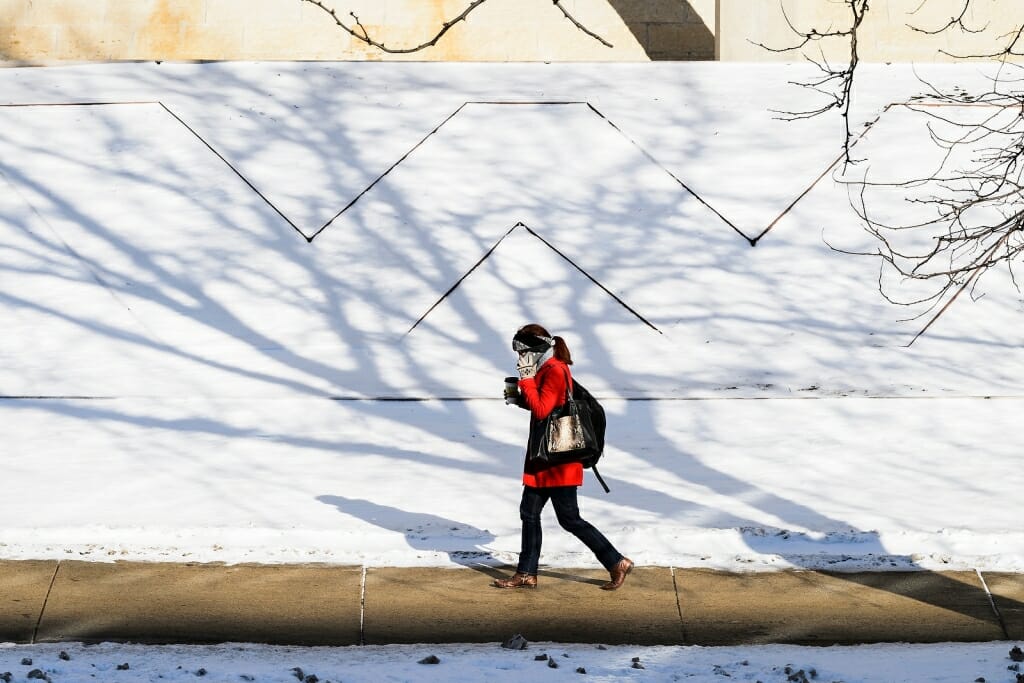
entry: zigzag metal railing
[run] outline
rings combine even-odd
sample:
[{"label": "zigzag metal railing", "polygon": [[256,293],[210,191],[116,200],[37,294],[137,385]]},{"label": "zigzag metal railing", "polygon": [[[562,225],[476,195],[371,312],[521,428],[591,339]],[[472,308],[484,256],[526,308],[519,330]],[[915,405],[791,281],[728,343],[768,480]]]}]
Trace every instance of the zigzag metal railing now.
[{"label": "zigzag metal railing", "polygon": [[[469,105],[509,106],[524,105],[560,106],[577,105],[584,106],[610,125],[614,130],[633,145],[650,161],[671,177],[679,186],[711,211],[753,247],[771,231],[843,159],[842,155],[833,161],[774,219],[756,236],[750,237],[680,179],[592,104],[586,101],[499,101],[465,101],[371,182],[341,209],[311,235],[307,235],[233,164],[197,131],[161,100],[123,101],[9,103],[0,104],[0,108],[53,107],[89,107],[139,105],[157,105],[193,135],[306,241],[310,243],[444,126]],[[517,227],[522,226],[574,266],[651,328],[660,331],[576,264],[525,224],[517,223],[433,306],[438,304],[490,255],[500,242]],[[852,144],[856,145],[866,136],[883,115],[898,106],[930,106],[921,102],[900,102],[887,104],[875,119],[867,123]],[[956,298],[955,295],[913,338],[907,346],[913,343],[945,313]],[[422,316],[409,331],[413,329],[423,320]]]},{"label": "zigzag metal railing", "polygon": [[521,221],[515,224],[498,239],[470,269],[465,273],[426,310],[402,336],[406,336],[415,330],[429,315],[432,311],[444,301],[481,265],[490,257],[502,242],[518,228],[523,228],[559,256],[567,262],[634,316],[641,322],[659,334],[663,334],[662,331],[561,251],[555,247],[534,230]]},{"label": "zigzag metal railing", "polygon": [[574,105],[587,107],[590,111],[610,125],[612,129],[638,149],[642,155],[668,175],[685,191],[710,210],[739,235],[753,246],[757,238],[752,239],[673,173],[610,119],[589,102],[568,100],[564,101],[545,100],[527,101],[474,100],[464,102],[372,181],[332,217],[310,235],[306,234],[225,156],[186,121],[162,101],[85,102],[0,104],[0,108],[21,107],[63,107],[86,106],[141,105],[157,105],[194,136],[211,152],[217,157],[276,213],[309,243],[346,212],[442,128],[469,105],[504,106],[569,106]]}]

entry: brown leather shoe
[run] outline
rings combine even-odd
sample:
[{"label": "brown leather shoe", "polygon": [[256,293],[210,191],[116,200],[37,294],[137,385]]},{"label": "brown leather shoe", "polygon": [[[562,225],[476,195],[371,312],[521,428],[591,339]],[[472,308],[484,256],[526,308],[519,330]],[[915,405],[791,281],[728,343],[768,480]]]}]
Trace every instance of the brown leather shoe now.
[{"label": "brown leather shoe", "polygon": [[633,561],[628,558],[623,557],[610,572],[611,580],[607,583],[600,587],[604,590],[615,590],[622,586],[627,576],[632,570],[634,566]]},{"label": "brown leather shoe", "polygon": [[492,585],[495,587],[507,589],[518,588],[529,588],[533,589],[537,588],[537,576],[516,572],[512,577],[504,579],[495,579]]}]

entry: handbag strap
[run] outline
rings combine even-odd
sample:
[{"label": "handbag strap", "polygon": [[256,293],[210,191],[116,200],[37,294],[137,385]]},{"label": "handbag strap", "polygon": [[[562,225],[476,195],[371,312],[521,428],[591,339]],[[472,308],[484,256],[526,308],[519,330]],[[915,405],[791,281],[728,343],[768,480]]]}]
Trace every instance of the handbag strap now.
[{"label": "handbag strap", "polygon": [[571,387],[572,383],[571,376],[567,368],[565,368],[564,371],[566,378],[566,403],[574,403],[573,393]]}]

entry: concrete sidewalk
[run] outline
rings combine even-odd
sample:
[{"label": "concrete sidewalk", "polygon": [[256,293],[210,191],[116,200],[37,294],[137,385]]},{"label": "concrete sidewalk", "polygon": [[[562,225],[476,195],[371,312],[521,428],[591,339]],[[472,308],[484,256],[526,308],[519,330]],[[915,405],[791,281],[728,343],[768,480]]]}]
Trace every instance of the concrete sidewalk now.
[{"label": "concrete sidewalk", "polygon": [[678,644],[931,642],[1024,639],[1024,575],[953,572],[830,573],[807,571],[736,574],[697,569],[637,567],[621,590],[610,593],[598,589],[607,576],[600,570],[553,569],[541,573],[539,590],[505,591],[488,586],[492,577],[508,574],[503,569],[372,568],[313,565],[234,565],[9,561],[0,563],[0,641],[27,642],[80,641],[124,641],[158,643],[258,642],[307,645],[340,645],[433,642],[496,642],[520,632],[530,640],[619,644]]}]

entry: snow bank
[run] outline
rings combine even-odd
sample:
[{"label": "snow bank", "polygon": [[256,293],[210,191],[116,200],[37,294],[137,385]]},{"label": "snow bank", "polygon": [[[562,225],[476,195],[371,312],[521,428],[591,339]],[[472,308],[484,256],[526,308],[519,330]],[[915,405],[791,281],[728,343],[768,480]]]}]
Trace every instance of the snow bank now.
[{"label": "snow bank", "polygon": [[[808,105],[806,92],[786,85],[803,67],[706,64],[625,65],[127,64],[0,70],[1,105],[0,114],[0,394],[0,437],[5,465],[0,556],[331,562],[382,565],[508,562],[518,548],[516,503],[525,414],[500,404],[501,380],[512,368],[508,341],[516,326],[535,319],[568,338],[580,378],[606,402],[612,421],[606,465],[613,495],[587,494],[584,512],[644,564],[761,568],[783,566],[1024,568],[1014,431],[1021,398],[1020,301],[997,275],[980,302],[960,301],[914,346],[905,346],[922,325],[877,296],[877,263],[828,249],[865,243],[843,186],[828,173],[840,149],[836,120],[781,122],[771,111]],[[905,151],[925,134],[922,119],[889,105],[924,89],[907,67],[864,68],[855,125],[883,116],[864,138],[895,171],[911,173],[928,159]],[[550,534],[543,559],[555,565],[591,565],[572,539]],[[985,84],[978,66],[935,66],[926,75],[936,83]]]}]

